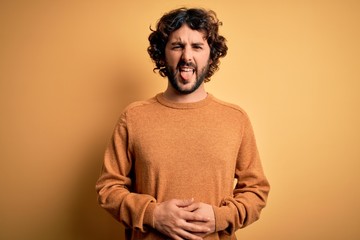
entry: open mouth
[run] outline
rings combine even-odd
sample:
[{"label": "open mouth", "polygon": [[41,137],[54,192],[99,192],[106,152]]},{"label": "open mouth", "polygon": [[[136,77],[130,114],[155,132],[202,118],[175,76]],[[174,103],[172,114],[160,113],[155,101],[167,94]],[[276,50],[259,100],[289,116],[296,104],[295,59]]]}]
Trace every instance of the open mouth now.
[{"label": "open mouth", "polygon": [[193,76],[195,72],[195,68],[189,67],[185,66],[187,67],[180,67],[180,70],[179,68],[181,78],[185,81],[190,81]]},{"label": "open mouth", "polygon": [[195,69],[194,68],[186,67],[181,67],[180,70],[180,72],[193,73],[195,72]]}]

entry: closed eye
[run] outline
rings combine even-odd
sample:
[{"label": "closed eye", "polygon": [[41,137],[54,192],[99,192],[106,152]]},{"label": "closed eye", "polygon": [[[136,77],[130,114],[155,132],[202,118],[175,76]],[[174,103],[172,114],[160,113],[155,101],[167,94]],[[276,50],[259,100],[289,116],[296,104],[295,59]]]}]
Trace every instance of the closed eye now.
[{"label": "closed eye", "polygon": [[182,49],[184,48],[184,44],[177,42],[175,42],[170,45],[172,45],[171,49],[173,50],[177,50]]},{"label": "closed eye", "polygon": [[182,49],[182,46],[178,45],[176,45],[171,48],[173,49]]},{"label": "closed eye", "polygon": [[197,50],[199,50],[203,49],[203,44],[193,44],[192,47]]}]

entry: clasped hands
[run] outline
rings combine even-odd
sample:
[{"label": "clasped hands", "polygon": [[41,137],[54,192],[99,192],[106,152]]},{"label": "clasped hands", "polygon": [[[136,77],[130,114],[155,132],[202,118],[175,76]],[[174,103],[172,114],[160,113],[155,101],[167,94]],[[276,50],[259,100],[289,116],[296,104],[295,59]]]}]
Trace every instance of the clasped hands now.
[{"label": "clasped hands", "polygon": [[194,199],[183,200],[173,199],[168,201],[160,203],[157,205],[154,211],[154,221],[155,229],[169,237],[176,240],[188,239],[191,240],[202,240],[206,236],[214,232],[215,230],[215,219],[213,209],[211,205],[200,202],[195,202]]}]

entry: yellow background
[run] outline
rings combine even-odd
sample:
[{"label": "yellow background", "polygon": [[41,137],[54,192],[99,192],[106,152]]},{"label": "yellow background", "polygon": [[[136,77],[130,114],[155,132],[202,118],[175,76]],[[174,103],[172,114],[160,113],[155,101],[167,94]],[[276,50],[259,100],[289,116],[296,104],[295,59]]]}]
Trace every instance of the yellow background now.
[{"label": "yellow background", "polygon": [[99,173],[104,149],[109,139],[116,120],[124,106],[135,100],[146,99],[165,89],[166,81],[152,72],[153,65],[146,52],[149,29],[163,13],[180,6],[200,6],[215,10],[223,24],[221,32],[228,40],[229,51],[211,82],[207,84],[207,90],[219,98],[242,106],[249,114],[253,123],[265,171],[272,185],[268,203],[259,221],[237,233],[239,239],[310,240],[360,239],[360,173],[360,108],[360,2],[356,0],[320,1],[278,1],[274,0],[194,1],[22,1],[0,1],[0,198],[0,239],[26,240],[45,239],[53,240],[104,239],[121,239],[122,227],[97,205],[94,185]]}]

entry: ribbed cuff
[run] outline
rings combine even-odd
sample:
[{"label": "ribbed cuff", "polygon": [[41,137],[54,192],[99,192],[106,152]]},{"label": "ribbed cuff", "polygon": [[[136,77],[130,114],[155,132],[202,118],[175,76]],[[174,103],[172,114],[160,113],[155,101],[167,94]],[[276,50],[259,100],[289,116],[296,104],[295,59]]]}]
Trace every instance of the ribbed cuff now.
[{"label": "ribbed cuff", "polygon": [[154,220],[153,213],[156,206],[156,203],[154,202],[150,202],[145,210],[143,222],[144,224],[149,226],[153,228],[155,228],[154,224]]},{"label": "ribbed cuff", "polygon": [[222,207],[213,206],[214,213],[215,217],[215,224],[216,222],[215,231],[217,232],[226,230],[230,230],[227,228],[229,227],[228,216],[232,215],[231,214],[231,209],[227,206],[220,206]]}]

